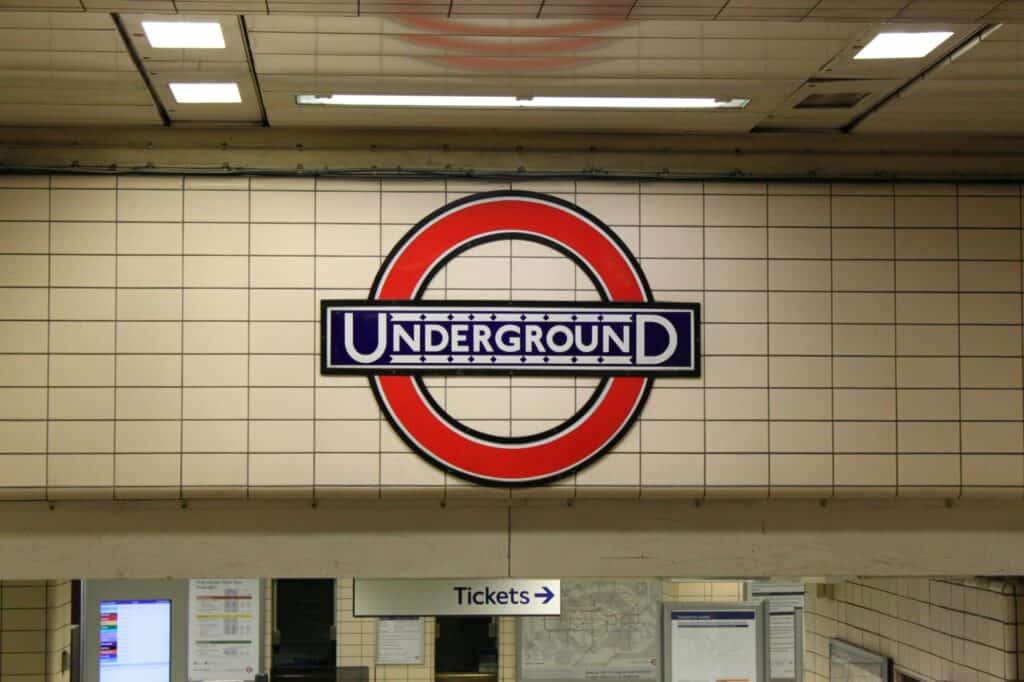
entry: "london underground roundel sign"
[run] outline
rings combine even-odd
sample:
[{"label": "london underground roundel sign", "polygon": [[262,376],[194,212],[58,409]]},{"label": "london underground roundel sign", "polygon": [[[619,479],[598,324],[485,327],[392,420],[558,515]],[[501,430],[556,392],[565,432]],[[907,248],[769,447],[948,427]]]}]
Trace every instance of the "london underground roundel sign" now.
[{"label": "london underground roundel sign", "polygon": [[[452,473],[480,482],[501,485],[535,484],[569,474],[608,451],[627,431],[642,408],[655,376],[700,376],[699,305],[690,303],[655,303],[641,268],[618,237],[597,218],[561,199],[531,192],[501,191],[473,195],[450,204],[429,215],[409,231],[383,262],[367,300],[322,300],[321,305],[321,373],[367,375],[381,408],[402,438],[417,452]],[[597,302],[422,301],[431,280],[448,261],[469,249],[491,241],[519,239],[542,243],[572,259],[591,279],[601,299]],[[476,431],[452,418],[434,400],[423,383],[423,375],[581,375],[601,378],[591,398],[569,419],[545,432],[523,437],[501,437]]]}]

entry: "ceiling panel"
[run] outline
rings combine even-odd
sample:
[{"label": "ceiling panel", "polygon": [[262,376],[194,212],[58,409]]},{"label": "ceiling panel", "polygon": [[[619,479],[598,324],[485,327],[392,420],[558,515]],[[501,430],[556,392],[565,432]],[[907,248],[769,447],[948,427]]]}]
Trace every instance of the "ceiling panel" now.
[{"label": "ceiling panel", "polygon": [[[468,24],[456,19],[248,16],[247,20],[254,61],[271,124],[485,127],[551,127],[560,129],[747,132],[866,29],[859,24],[748,22],[711,23],[690,21],[614,22],[498,19]],[[437,94],[464,95],[670,97],[750,98],[746,111],[660,112],[563,111],[555,112],[478,110],[469,112],[355,110],[295,104],[295,96],[302,94]]]},{"label": "ceiling panel", "polygon": [[0,0],[0,9],[183,14],[226,14],[380,16],[398,16],[542,18],[602,19],[606,20],[689,19],[724,21],[835,21],[839,22],[930,21],[969,23],[996,21],[1024,20],[1024,0]]},{"label": "ceiling panel", "polygon": [[65,13],[22,13],[0,12],[0,124],[11,125],[70,124],[79,125],[102,124],[160,124],[161,120],[142,78],[136,69],[111,17],[103,14]]},{"label": "ceiling panel", "polygon": [[932,72],[930,76],[919,81],[871,116],[857,129],[858,133],[932,132],[936,133],[1021,135],[1024,125],[1024,25],[1007,25],[993,33],[985,40],[959,58]]},{"label": "ceiling panel", "polygon": [[[215,123],[260,124],[263,119],[260,99],[246,52],[246,42],[239,17],[227,15],[201,15],[202,21],[216,21],[220,24],[225,43],[224,49],[156,49],[150,46],[141,25],[146,20],[177,20],[166,15],[120,15],[125,29],[153,87],[172,124],[201,123]],[[168,86],[169,82],[237,82],[243,102],[232,104],[178,104]]]}]

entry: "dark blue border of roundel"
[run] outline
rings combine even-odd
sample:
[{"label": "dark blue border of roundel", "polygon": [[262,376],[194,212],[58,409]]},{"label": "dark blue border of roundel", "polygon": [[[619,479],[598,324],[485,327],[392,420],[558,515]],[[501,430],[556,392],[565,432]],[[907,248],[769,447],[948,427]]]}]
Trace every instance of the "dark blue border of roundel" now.
[{"label": "dark blue border of roundel", "polygon": [[358,307],[371,307],[392,302],[375,300],[363,300],[322,299],[321,304],[321,373],[325,375],[369,376],[378,375],[460,376],[464,375],[517,376],[576,376],[599,377],[628,376],[659,377],[700,377],[700,346],[699,342],[700,320],[699,304],[670,302],[666,303],[595,302],[531,301],[487,301],[483,300],[431,301],[420,300],[401,304],[410,307],[434,307],[456,310],[461,307],[515,308],[533,306],[549,309],[585,310],[589,308],[612,310],[618,308],[639,310],[648,309],[655,310],[690,311],[693,316],[693,368],[657,371],[634,367],[625,368],[611,367],[600,369],[587,367],[541,370],[526,366],[519,367],[479,365],[453,367],[449,369],[436,368],[346,367],[327,367],[327,310],[335,306]]},{"label": "dark blue border of roundel", "polygon": [[[368,298],[361,301],[365,305],[378,304],[389,300],[372,297],[388,266],[409,240],[425,225],[463,205],[493,198],[527,198],[561,207],[580,215],[599,228],[620,250],[637,274],[648,302],[611,302],[587,264],[573,253],[558,244],[514,231],[497,232],[471,241],[448,254],[422,280],[425,287],[448,262],[468,250],[486,243],[507,239],[534,241],[557,251],[571,260],[589,276],[600,296],[601,301],[570,303],[574,307],[613,307],[617,305],[636,307],[688,308],[694,311],[694,369],[673,374],[673,376],[700,377],[702,364],[701,341],[701,306],[697,303],[658,303],[654,298],[641,266],[626,245],[603,221],[577,205],[560,198],[541,193],[518,190],[499,190],[469,195],[440,207],[419,221],[404,234],[381,264],[372,284]],[[633,372],[624,376],[644,376],[647,380],[646,387],[630,419],[625,422],[603,448],[578,464],[558,473],[536,479],[520,481],[499,480],[476,476],[457,470],[422,449],[409,437],[387,409],[370,372],[364,372],[378,404],[391,425],[406,445],[433,465],[457,477],[484,485],[498,487],[524,487],[537,486],[567,477],[595,462],[614,447],[629,430],[643,410],[656,377]],[[526,442],[552,436],[576,423],[604,389],[612,375],[606,373],[585,405],[570,418],[558,426],[538,434],[521,437],[501,437],[477,431],[457,422],[435,402],[423,383],[422,375],[415,376],[421,391],[437,412],[449,422],[472,436],[496,443]],[[494,306],[537,305],[558,306],[556,301],[509,301],[459,302],[403,300],[393,302],[409,305],[421,304],[436,306],[470,304]],[[320,332],[321,336],[320,365],[322,375],[352,375],[353,372],[332,370],[326,367],[326,338],[327,320],[324,312],[328,306],[342,302],[338,300],[321,300]],[[522,375],[528,373],[521,370],[513,372],[486,372],[489,374]],[[471,374],[460,369],[444,375]],[[567,371],[563,375],[586,376],[580,372]],[[551,376],[562,374],[548,371],[541,374]],[[392,374],[410,375],[408,370]],[[422,288],[413,295],[422,296]]]}]

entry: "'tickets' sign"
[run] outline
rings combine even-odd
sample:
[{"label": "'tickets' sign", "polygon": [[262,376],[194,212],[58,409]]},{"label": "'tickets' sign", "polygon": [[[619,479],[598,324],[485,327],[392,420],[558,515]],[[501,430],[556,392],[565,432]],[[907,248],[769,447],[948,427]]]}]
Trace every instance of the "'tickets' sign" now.
[{"label": "'tickets' sign", "polygon": [[[700,376],[699,304],[655,303],[642,271],[623,243],[604,224],[575,205],[550,196],[527,192],[502,191],[474,195],[447,205],[418,223],[395,247],[380,268],[368,300],[325,300],[321,302],[321,371],[325,374],[367,374],[380,406],[399,433],[414,450],[449,471],[479,482],[504,485],[534,484],[569,474],[610,449],[627,430],[642,408],[655,376]],[[512,374],[597,376],[603,378],[590,399],[573,417],[553,429],[527,437],[510,438],[481,433],[457,422],[435,402],[422,382],[422,375]],[[602,301],[589,303],[477,301],[429,302],[420,299],[434,276],[450,259],[480,244],[503,239],[523,239],[541,243],[569,257],[592,279]]]}]

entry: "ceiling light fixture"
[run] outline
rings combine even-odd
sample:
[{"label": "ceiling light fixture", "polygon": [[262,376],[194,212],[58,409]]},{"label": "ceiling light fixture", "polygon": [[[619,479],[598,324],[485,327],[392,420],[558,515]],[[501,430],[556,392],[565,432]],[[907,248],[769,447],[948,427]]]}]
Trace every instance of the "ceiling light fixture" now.
[{"label": "ceiling light fixture", "polygon": [[225,42],[220,22],[185,22],[143,21],[141,25],[152,48],[204,49],[225,49]]},{"label": "ceiling light fixture", "polygon": [[854,59],[858,60],[877,59],[908,59],[924,57],[952,36],[954,32],[946,31],[937,32],[892,32],[880,33],[855,55]]},{"label": "ceiling light fixture", "polygon": [[238,103],[242,102],[238,84],[233,82],[223,83],[189,83],[171,82],[169,86],[177,103],[184,104],[207,103]]},{"label": "ceiling light fixture", "polygon": [[296,103],[300,105],[320,105],[362,107],[446,107],[471,108],[600,109],[741,109],[747,106],[751,100],[740,98],[723,99],[709,98],[643,98],[621,97],[544,97],[520,98],[509,96],[400,95],[335,94],[328,97],[309,95],[296,95]]}]

